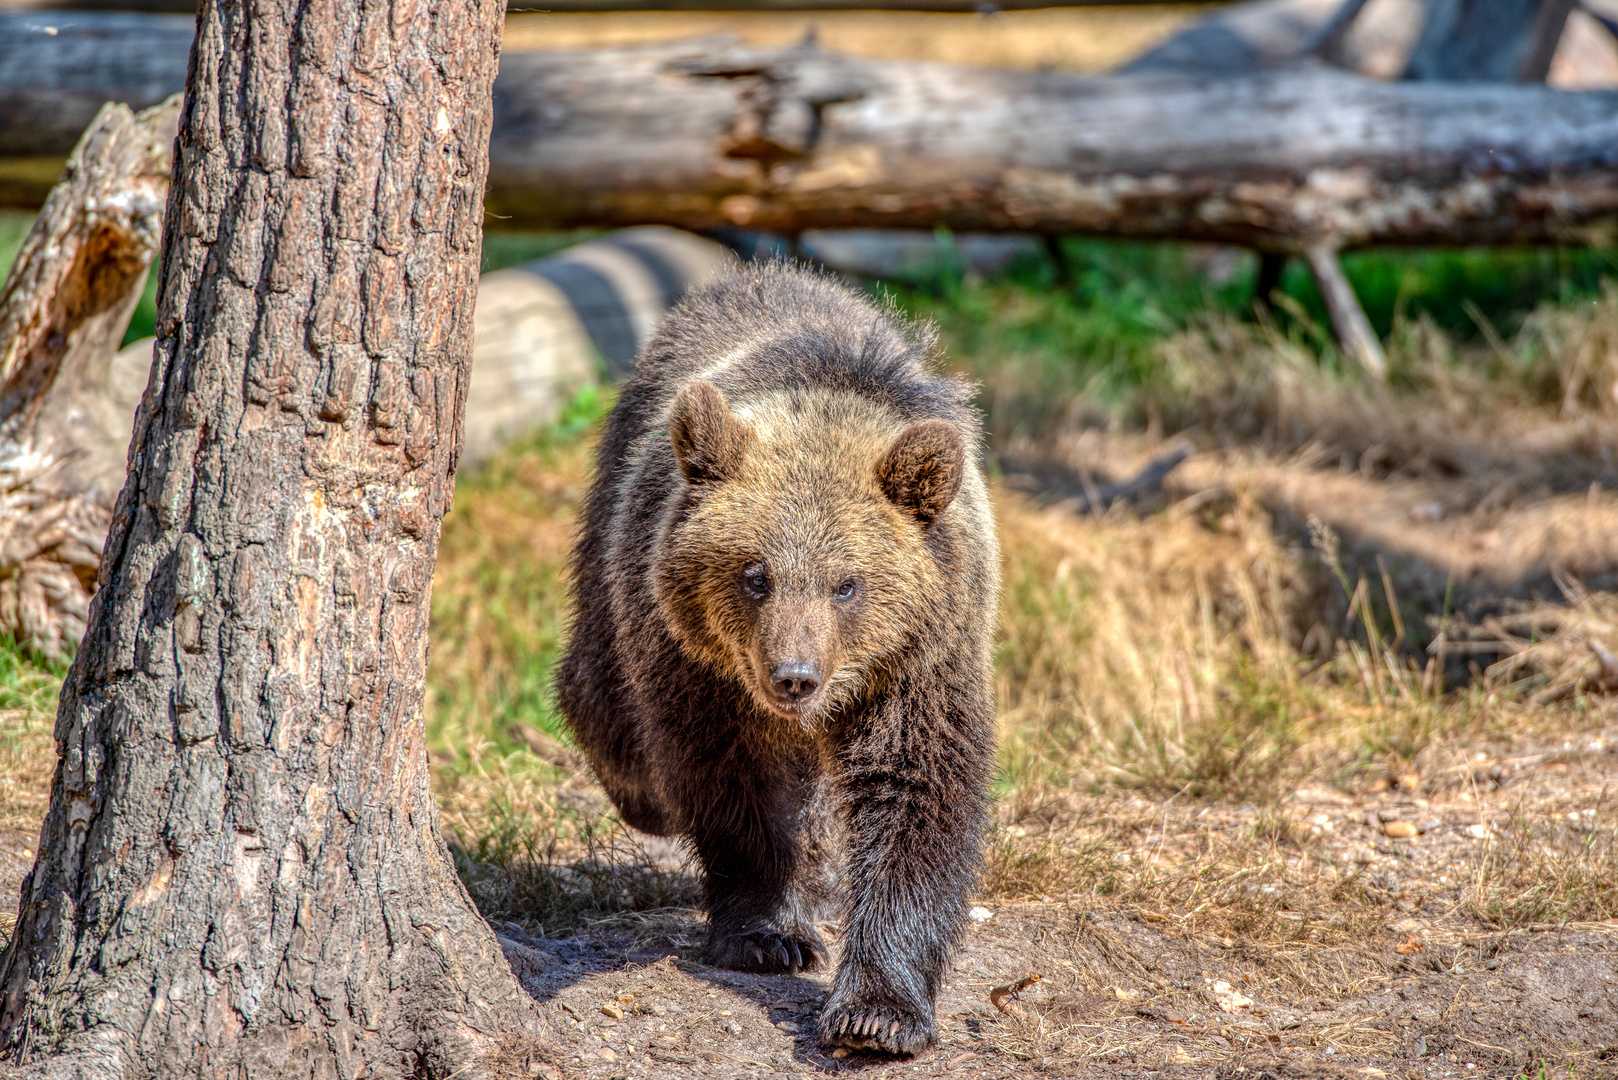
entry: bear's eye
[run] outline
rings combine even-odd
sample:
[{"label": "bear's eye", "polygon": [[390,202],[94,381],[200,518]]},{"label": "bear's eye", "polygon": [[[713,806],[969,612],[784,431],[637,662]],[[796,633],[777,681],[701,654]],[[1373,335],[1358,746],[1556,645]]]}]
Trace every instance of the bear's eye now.
[{"label": "bear's eye", "polygon": [[853,579],[848,579],[841,583],[837,591],[836,596],[838,599],[845,600],[852,598],[856,590],[856,586]]},{"label": "bear's eye", "polygon": [[744,574],[743,587],[748,594],[756,598],[762,598],[768,595],[769,589],[769,582],[764,572],[758,568],[749,568]]}]

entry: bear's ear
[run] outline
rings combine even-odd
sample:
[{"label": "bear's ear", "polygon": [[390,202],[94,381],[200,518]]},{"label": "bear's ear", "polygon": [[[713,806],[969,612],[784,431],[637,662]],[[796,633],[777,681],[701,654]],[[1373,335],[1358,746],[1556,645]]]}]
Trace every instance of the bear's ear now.
[{"label": "bear's ear", "polygon": [[882,489],[891,501],[914,514],[922,524],[929,525],[948,508],[959,490],[964,475],[966,447],[963,438],[953,425],[941,420],[928,420],[915,423],[902,431],[877,464],[877,477]]},{"label": "bear's ear", "polygon": [[718,389],[711,382],[699,381],[686,386],[678,393],[672,406],[669,428],[671,441],[679,467],[688,482],[695,484],[721,482],[734,476],[741,464],[752,433],[746,425],[732,414]]}]

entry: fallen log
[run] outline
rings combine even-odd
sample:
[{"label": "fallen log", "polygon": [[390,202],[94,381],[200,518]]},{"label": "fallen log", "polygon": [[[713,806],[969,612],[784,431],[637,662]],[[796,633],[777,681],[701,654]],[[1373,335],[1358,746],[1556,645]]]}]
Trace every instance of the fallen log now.
[{"label": "fallen log", "polygon": [[507,56],[497,87],[490,202],[496,211],[537,227],[654,220],[696,229],[736,225],[782,232],[856,226],[1068,233],[1235,243],[1288,254],[1377,244],[1497,244],[1589,241],[1605,235],[1618,212],[1618,92],[1559,93],[1533,86],[1385,83],[1314,67],[1231,78],[1074,76],[848,58],[808,49],[771,53],[691,43],[640,49]]},{"label": "fallen log", "polygon": [[[656,222],[694,229],[736,226],[790,233],[816,228],[873,227],[1064,233],[1236,243],[1284,254],[1381,244],[1582,243],[1610,239],[1618,205],[1618,91],[1556,92],[1537,86],[1381,82],[1312,66],[1226,78],[1172,76],[1098,77],[850,58],[812,48],[760,51],[703,41],[635,48],[505,55],[497,84],[488,208],[513,227],[560,228]],[[43,110],[66,81],[82,96],[101,78],[114,88],[112,56],[142,56],[142,84],[159,90],[151,47],[172,50],[174,86],[183,78],[184,50],[136,31],[143,16],[120,16],[117,35],[101,23],[94,50],[65,42],[98,16],[64,15],[54,37],[25,28],[41,20],[0,15],[0,122],[9,155],[46,153],[42,143],[29,148],[7,109]]]},{"label": "fallen log", "polygon": [[[1147,74],[1099,78],[845,57],[811,47],[768,52],[701,40],[628,49],[507,54],[496,87],[488,208],[514,225],[541,229],[662,222],[694,230],[742,226],[795,235],[817,228],[906,228],[1070,234],[1237,243],[1271,256],[1305,255],[1319,280],[1344,349],[1380,379],[1386,362],[1334,259],[1343,249],[1380,244],[1454,245],[1612,242],[1618,210],[1618,91],[1556,92],[1535,86],[1380,82],[1306,63],[1242,75]],[[0,155],[42,154],[99,92],[136,99],[184,81],[176,21],[153,16],[63,16],[43,31],[39,18],[0,15]]]}]

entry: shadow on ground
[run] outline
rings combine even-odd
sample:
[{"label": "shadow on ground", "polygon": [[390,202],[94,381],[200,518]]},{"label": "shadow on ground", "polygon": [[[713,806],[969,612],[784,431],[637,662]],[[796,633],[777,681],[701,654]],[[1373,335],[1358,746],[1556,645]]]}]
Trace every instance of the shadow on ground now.
[{"label": "shadow on ground", "polygon": [[[1063,904],[1005,904],[972,928],[940,1001],[940,1044],[916,1059],[833,1058],[816,1046],[813,1026],[828,983],[825,977],[756,976],[716,970],[616,931],[592,931],[558,941],[526,941],[518,967],[549,1023],[551,1038],[529,1068],[530,1075],[571,1077],[676,1076],[727,1077],[826,1074],[1003,1078],[1022,1075],[1360,1077],[1516,1076],[1543,1060],[1565,1063],[1568,1047],[1584,1048],[1577,1076],[1618,1075],[1607,1063],[1618,1026],[1618,928],[1571,929],[1555,935],[1456,935],[1407,958],[1388,948],[1341,949],[1319,954],[1181,937],[1139,917]],[[1336,967],[1336,978],[1300,1000],[1284,995],[1301,965]],[[1001,1013],[988,1002],[990,990],[1037,973],[1042,980]]]}]

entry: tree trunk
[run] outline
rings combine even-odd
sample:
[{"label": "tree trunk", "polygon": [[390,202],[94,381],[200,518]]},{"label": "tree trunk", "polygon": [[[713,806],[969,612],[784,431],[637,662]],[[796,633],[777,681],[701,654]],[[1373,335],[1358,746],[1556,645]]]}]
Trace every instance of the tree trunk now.
[{"label": "tree trunk", "polygon": [[[695,229],[738,226],[794,234],[818,228],[948,228],[1223,242],[1301,256],[1313,245],[1582,243],[1610,236],[1618,205],[1618,92],[1558,92],[1535,86],[1381,82],[1312,67],[1225,78],[1174,76],[1087,78],[1062,74],[853,58],[807,48],[765,52],[708,41],[582,52],[531,52],[507,56],[497,87],[488,207],[515,227],[554,228],[660,223]],[[0,121],[54,86],[38,80],[0,99]],[[70,30],[28,45],[43,59]],[[18,22],[0,19],[0,40],[22,40]],[[74,86],[94,81],[87,67],[74,75]]]},{"label": "tree trunk", "polygon": [[469,366],[490,111],[502,7],[493,0],[443,4],[258,1],[203,6],[198,25],[164,236],[156,354],[84,639],[61,695],[52,799],[12,940],[0,964],[0,1046],[49,1072],[95,1076],[472,1076],[501,1040],[531,1031],[535,1013],[451,868],[429,787],[422,715],[428,599],[441,519],[450,499]]},{"label": "tree trunk", "polygon": [[174,98],[137,116],[123,105],[107,105],[88,128],[14,262],[0,298],[0,631],[45,654],[58,655],[81,638],[114,501],[124,477],[132,414],[114,403],[109,384],[111,365],[159,244],[179,101]]},{"label": "tree trunk", "polygon": [[1544,82],[1570,12],[1577,6],[1575,0],[1425,0],[1427,17],[1403,75],[1407,79],[1477,82]]}]

